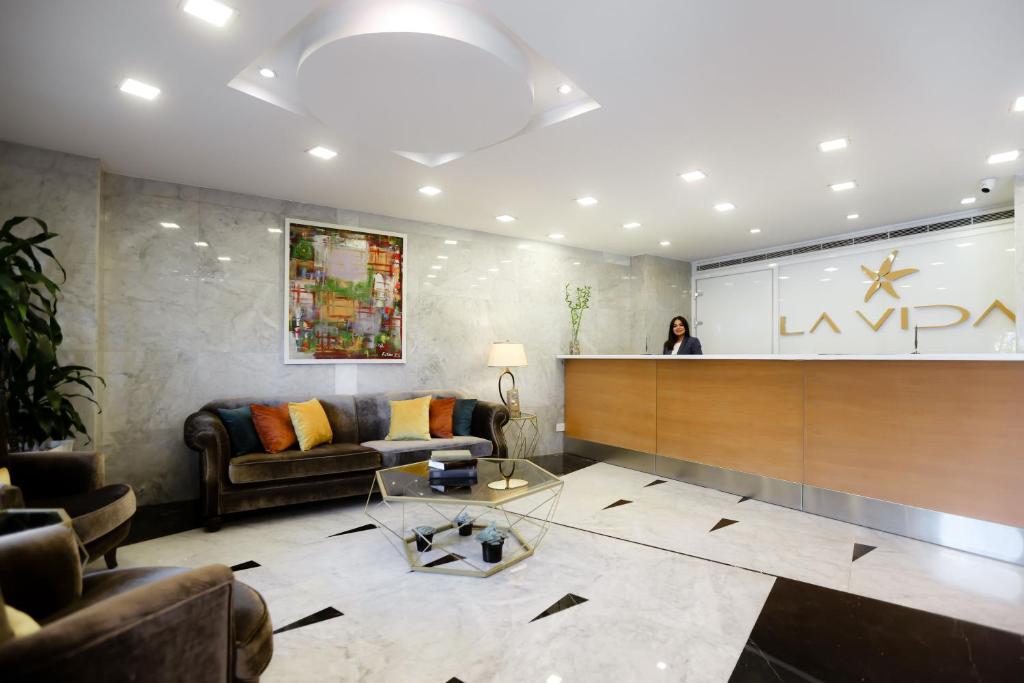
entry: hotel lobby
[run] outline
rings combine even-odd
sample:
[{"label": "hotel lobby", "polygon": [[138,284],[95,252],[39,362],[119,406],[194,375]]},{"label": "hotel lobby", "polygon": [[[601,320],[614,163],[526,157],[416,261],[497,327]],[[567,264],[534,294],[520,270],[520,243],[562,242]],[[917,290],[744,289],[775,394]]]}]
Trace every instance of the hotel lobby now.
[{"label": "hotel lobby", "polygon": [[1024,5],[1011,0],[710,2],[643,0],[151,0],[146,3],[0,0],[0,295],[3,301],[0,434],[0,681],[23,681],[746,682],[750,681],[1024,681],[1024,71]]}]

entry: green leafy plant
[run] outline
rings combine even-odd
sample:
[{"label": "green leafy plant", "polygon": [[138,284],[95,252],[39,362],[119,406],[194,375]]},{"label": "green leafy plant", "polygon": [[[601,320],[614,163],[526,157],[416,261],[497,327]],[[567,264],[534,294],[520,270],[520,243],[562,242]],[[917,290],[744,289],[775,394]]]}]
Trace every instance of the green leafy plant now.
[{"label": "green leafy plant", "polygon": [[495,523],[492,523],[476,535],[476,538],[479,542],[487,544],[498,545],[502,544],[507,537],[506,533],[496,527]]},{"label": "green leafy plant", "polygon": [[[27,449],[50,440],[63,440],[81,434],[89,438],[82,419],[71,399],[80,398],[96,404],[91,380],[103,381],[88,366],[62,365],[56,355],[64,337],[57,317],[60,286],[44,273],[44,262],[51,263],[59,271],[62,285],[66,278],[66,272],[49,248],[42,245],[58,236],[39,218],[15,217],[5,222],[0,230],[0,308],[3,312],[3,323],[0,333],[3,354],[0,358],[0,389],[3,393],[3,436],[11,450]],[[24,238],[14,229],[27,221],[33,221],[38,229]]]},{"label": "green leafy plant", "polygon": [[589,305],[592,289],[591,285],[579,286],[575,287],[575,296],[570,296],[570,283],[565,284],[565,300],[569,308],[572,333],[572,341],[574,345],[578,345],[579,331],[582,319],[583,311],[589,308]]}]

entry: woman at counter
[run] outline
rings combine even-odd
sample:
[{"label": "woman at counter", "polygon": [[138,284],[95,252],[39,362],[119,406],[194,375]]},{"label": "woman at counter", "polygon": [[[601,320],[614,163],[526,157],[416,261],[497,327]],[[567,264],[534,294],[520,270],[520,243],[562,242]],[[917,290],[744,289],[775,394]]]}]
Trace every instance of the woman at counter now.
[{"label": "woman at counter", "polygon": [[663,346],[663,355],[702,355],[702,349],[699,339],[690,335],[688,322],[683,316],[676,316],[671,320],[667,339]]}]

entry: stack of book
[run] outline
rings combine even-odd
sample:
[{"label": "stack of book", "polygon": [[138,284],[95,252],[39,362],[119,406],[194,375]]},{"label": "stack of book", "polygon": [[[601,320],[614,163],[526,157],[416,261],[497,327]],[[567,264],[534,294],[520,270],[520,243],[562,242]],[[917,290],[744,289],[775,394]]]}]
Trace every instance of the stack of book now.
[{"label": "stack of book", "polygon": [[477,485],[477,465],[469,450],[432,451],[431,458],[428,462],[429,484],[433,490],[443,493],[452,490]]}]

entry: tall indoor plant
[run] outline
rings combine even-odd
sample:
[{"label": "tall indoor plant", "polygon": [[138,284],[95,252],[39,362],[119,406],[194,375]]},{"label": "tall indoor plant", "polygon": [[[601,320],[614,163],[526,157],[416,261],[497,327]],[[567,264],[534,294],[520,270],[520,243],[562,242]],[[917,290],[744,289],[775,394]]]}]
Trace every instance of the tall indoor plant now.
[{"label": "tall indoor plant", "polygon": [[570,286],[568,282],[565,286],[565,300],[569,308],[572,336],[570,343],[569,354],[574,355],[580,355],[579,331],[582,320],[583,311],[589,308],[589,303],[592,289],[590,285],[580,286],[576,286],[574,298],[570,294]]},{"label": "tall indoor plant", "polygon": [[[0,388],[3,400],[0,431],[11,450],[22,450],[40,447],[48,441],[68,439],[80,434],[88,437],[82,418],[71,399],[80,398],[96,404],[91,380],[103,381],[88,367],[77,365],[62,365],[58,359],[58,349],[64,338],[57,317],[60,286],[45,273],[44,263],[49,262],[60,273],[61,284],[66,280],[66,272],[49,248],[43,245],[57,236],[41,219],[29,217],[15,217],[5,222],[0,230],[0,310],[3,316],[0,337],[3,352],[0,358]],[[25,230],[34,221],[33,229]]]}]

